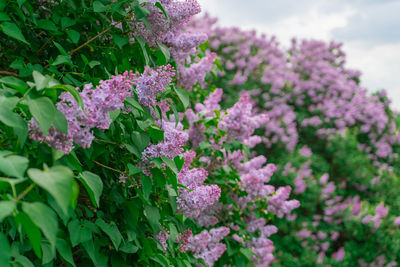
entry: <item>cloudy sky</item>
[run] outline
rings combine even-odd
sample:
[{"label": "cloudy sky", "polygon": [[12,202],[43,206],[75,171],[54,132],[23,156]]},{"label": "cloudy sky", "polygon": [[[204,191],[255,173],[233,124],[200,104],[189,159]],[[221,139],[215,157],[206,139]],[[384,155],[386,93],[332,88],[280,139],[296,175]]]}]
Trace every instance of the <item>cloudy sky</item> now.
[{"label": "cloudy sky", "polygon": [[288,46],[292,37],[323,40],[327,41],[332,40],[344,42],[344,49],[347,54],[348,67],[362,71],[362,85],[372,92],[382,88],[386,89],[393,102],[393,107],[400,111],[400,0],[284,0],[275,1],[269,0],[198,0],[201,4],[204,11],[208,11],[212,15],[219,18],[219,25],[226,26],[237,26],[247,29],[256,29],[269,35],[276,35],[284,47]]}]

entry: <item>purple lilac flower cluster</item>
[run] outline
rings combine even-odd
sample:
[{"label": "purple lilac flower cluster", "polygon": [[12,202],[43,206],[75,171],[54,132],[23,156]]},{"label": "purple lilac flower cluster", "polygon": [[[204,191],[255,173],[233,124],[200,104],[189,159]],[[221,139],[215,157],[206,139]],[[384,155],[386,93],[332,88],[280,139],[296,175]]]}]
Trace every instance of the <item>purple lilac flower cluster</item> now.
[{"label": "purple lilac flower cluster", "polygon": [[196,49],[198,45],[207,41],[207,36],[205,33],[197,32],[185,31],[185,27],[191,17],[201,12],[200,4],[195,0],[187,0],[183,1],[167,0],[159,1],[162,5],[169,17],[169,21],[160,9],[155,5],[158,1],[152,0],[147,2],[144,6],[150,13],[147,17],[151,30],[151,32],[143,21],[135,21],[135,16],[129,24],[133,34],[144,39],[150,46],[156,46],[159,44],[166,45],[169,49],[172,56],[177,63],[184,64],[186,58],[191,55],[196,53]]},{"label": "purple lilac flower cluster", "polygon": [[221,193],[221,189],[216,185],[202,185],[207,178],[207,171],[203,169],[199,168],[195,168],[189,169],[190,164],[196,154],[192,151],[188,151],[184,153],[185,164],[181,170],[178,175],[178,182],[185,186],[187,189],[183,188],[179,188],[179,197],[177,198],[178,208],[178,212],[183,214],[187,217],[191,218],[195,218],[199,217],[202,212],[208,207],[213,205],[219,198]]},{"label": "purple lilac flower cluster", "polygon": [[[229,228],[225,227],[221,227],[217,228],[214,228],[208,231],[204,230],[200,233],[196,235],[189,238],[190,243],[189,246],[189,250],[193,253],[195,258],[199,258],[203,259],[207,266],[211,267],[215,261],[219,259],[226,250],[226,245],[220,242],[223,238],[229,234],[230,232]],[[197,266],[201,266],[200,264]]]},{"label": "purple lilac flower cluster", "polygon": [[228,138],[237,140],[242,142],[250,147],[254,147],[258,143],[262,141],[260,137],[256,136],[252,136],[255,129],[261,127],[270,119],[266,113],[260,114],[255,115],[253,111],[253,105],[250,101],[250,97],[248,94],[244,94],[236,104],[231,108],[227,110],[227,114],[222,119],[219,125],[219,129],[226,131]]},{"label": "purple lilac flower cluster", "polygon": [[161,122],[157,122],[162,125],[160,127],[164,132],[164,140],[156,144],[151,144],[143,151],[142,156],[145,163],[149,159],[160,157],[166,157],[172,159],[179,155],[183,153],[184,149],[182,148],[188,140],[188,135],[183,130],[182,124],[178,123],[178,125],[174,122],[164,120]]},{"label": "purple lilac flower cluster", "polygon": [[191,90],[192,86],[198,83],[204,88],[205,84],[204,80],[207,73],[209,73],[213,65],[216,55],[215,53],[209,53],[199,61],[197,63],[193,63],[187,68],[183,65],[179,65],[178,68],[179,71],[178,84],[183,87],[187,90]]},{"label": "purple lilac flower cluster", "polygon": [[284,51],[274,37],[259,36],[255,31],[243,31],[238,28],[214,27],[215,20],[206,15],[202,18],[196,19],[190,24],[193,29],[199,28],[208,34],[210,43],[210,50],[217,53],[224,68],[219,74],[223,79],[229,79],[226,83],[247,88],[258,88],[262,89],[263,109],[267,110],[270,119],[265,126],[265,134],[263,141],[269,148],[275,144],[284,144],[287,150],[293,152],[298,141],[299,132],[304,128],[311,127],[317,130],[316,134],[319,138],[326,139],[335,134],[355,126],[359,126],[361,135],[368,137],[360,148],[367,152],[376,166],[386,169],[391,170],[390,165],[381,161],[390,160],[399,156],[392,151],[392,145],[399,142],[399,136],[395,129],[395,121],[390,121],[386,112],[390,103],[387,99],[384,92],[375,96],[369,96],[366,89],[362,88],[358,83],[360,72],[345,68],[345,54],[341,48],[341,44],[333,42],[327,44],[319,41],[305,41],[299,42],[294,39],[290,48]]},{"label": "purple lilac flower cluster", "polygon": [[136,92],[138,96],[139,103],[147,107],[151,107],[158,104],[156,98],[157,94],[162,93],[171,82],[173,77],[175,76],[175,70],[169,65],[152,68],[146,66],[144,72],[138,77],[136,85]]},{"label": "purple lilac flower cluster", "polygon": [[57,103],[57,109],[65,115],[68,123],[68,134],[63,133],[52,126],[47,135],[44,135],[33,117],[29,125],[30,134],[30,138],[37,141],[46,143],[50,146],[63,151],[66,154],[70,153],[74,146],[73,142],[84,148],[89,148],[94,138],[91,128],[108,129],[111,122],[109,116],[110,111],[119,109],[123,107],[125,98],[132,94],[133,86],[136,85],[137,75],[131,71],[117,76],[113,76],[110,80],[100,81],[99,85],[95,87],[91,84],[86,84],[80,94],[82,98],[84,107],[84,112],[71,94],[64,92],[59,96],[60,102]]},{"label": "purple lilac flower cluster", "polygon": [[[201,226],[208,227],[220,224],[231,229],[232,237],[244,247],[249,248],[254,254],[252,258],[253,263],[260,265],[268,266],[274,258],[272,253],[274,249],[273,243],[268,237],[278,231],[274,225],[267,225],[264,218],[255,215],[255,203],[263,203],[267,208],[265,213],[273,213],[281,217],[290,215],[291,210],[299,207],[299,202],[295,200],[288,200],[290,192],[290,187],[280,187],[275,192],[275,187],[268,184],[272,175],[276,170],[275,164],[265,164],[267,160],[264,156],[254,157],[246,162],[244,152],[240,150],[228,151],[222,148],[222,143],[234,140],[255,144],[262,141],[253,135],[254,130],[267,122],[269,117],[265,114],[254,114],[253,105],[248,94],[244,94],[238,102],[231,108],[225,111],[221,110],[219,105],[222,95],[222,89],[217,89],[201,104],[197,104],[194,110],[187,110],[186,115],[190,124],[189,137],[193,144],[198,144],[205,139],[202,133],[206,131],[204,125],[198,127],[197,121],[206,118],[216,118],[216,110],[223,114],[217,127],[226,132],[225,136],[219,141],[207,138],[213,144],[215,149],[219,149],[224,156],[224,161],[219,162],[214,158],[202,157],[201,161],[207,165],[207,169],[214,169],[229,165],[238,172],[240,176],[239,190],[246,193],[245,196],[239,196],[238,191],[231,188],[227,189],[236,205],[217,202],[207,207],[196,219]],[[246,225],[232,225],[230,216],[236,213],[240,214]],[[251,237],[241,236],[243,232],[248,232]],[[246,140],[255,140],[250,143]],[[212,259],[217,259],[220,255],[216,252],[218,257]]]}]

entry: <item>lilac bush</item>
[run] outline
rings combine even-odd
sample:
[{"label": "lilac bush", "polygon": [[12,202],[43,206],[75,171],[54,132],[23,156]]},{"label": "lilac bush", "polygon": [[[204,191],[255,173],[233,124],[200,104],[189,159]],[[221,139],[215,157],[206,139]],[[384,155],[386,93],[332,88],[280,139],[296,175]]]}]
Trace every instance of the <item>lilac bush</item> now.
[{"label": "lilac bush", "polygon": [[[397,114],[389,108],[390,103],[384,91],[370,96],[360,85],[361,73],[346,67],[346,59],[340,43],[309,40],[300,41],[293,39],[291,47],[283,49],[275,38],[259,34],[254,31],[244,31],[236,27],[227,28],[215,26],[216,20],[206,15],[191,22],[189,30],[206,31],[209,37],[209,44],[204,53],[216,53],[222,66],[217,72],[216,87],[222,88],[226,96],[220,104],[222,108],[231,105],[245,91],[251,98],[258,113],[268,113],[269,120],[257,126],[263,128],[256,131],[262,138],[254,143],[254,150],[269,157],[276,166],[275,173],[268,182],[270,186],[282,186],[271,199],[270,212],[277,206],[282,210],[274,212],[280,216],[284,216],[285,204],[297,206],[296,202],[284,204],[291,189],[302,205],[287,216],[287,220],[278,220],[276,224],[278,232],[271,237],[275,247],[275,261],[271,261],[273,266],[307,266],[311,264],[325,266],[392,266],[399,261],[398,241],[384,236],[398,236],[399,230],[394,226],[399,213],[398,198],[395,193],[397,186],[399,142]],[[250,176],[245,184],[249,189],[256,180]],[[255,185],[258,190],[267,190]]]}]

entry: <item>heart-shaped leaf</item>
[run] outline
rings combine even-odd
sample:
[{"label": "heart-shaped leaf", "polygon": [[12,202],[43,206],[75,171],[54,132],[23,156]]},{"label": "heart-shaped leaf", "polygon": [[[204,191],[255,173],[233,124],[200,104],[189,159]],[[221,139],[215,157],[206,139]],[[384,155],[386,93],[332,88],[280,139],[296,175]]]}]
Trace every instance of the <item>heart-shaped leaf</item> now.
[{"label": "heart-shaped leaf", "polygon": [[6,157],[1,155],[0,156],[0,172],[4,173],[5,175],[19,178],[23,178],[25,171],[28,167],[29,161],[27,158],[15,155],[11,155]]},{"label": "heart-shaped leaf", "polygon": [[99,207],[99,200],[102,193],[103,187],[103,183],[100,177],[97,175],[93,173],[87,171],[83,171],[78,178],[79,181],[81,181],[88,193],[90,197],[92,202],[95,206]]},{"label": "heart-shaped leaf", "polygon": [[13,211],[15,209],[16,205],[14,201],[1,201],[0,204],[0,222],[2,222],[4,218],[5,218],[10,215]]},{"label": "heart-shaped leaf", "polygon": [[28,169],[28,174],[31,179],[41,187],[50,193],[65,214],[68,214],[68,207],[70,203],[72,192],[72,187],[73,175],[72,171],[68,168],[64,166],[54,166],[54,167],[47,169],[43,171],[38,169]]},{"label": "heart-shaped leaf", "polygon": [[56,244],[58,225],[57,217],[55,212],[49,207],[42,203],[38,202],[30,203],[24,202],[22,205],[22,209],[31,219],[35,225],[39,227],[52,246],[55,249]]},{"label": "heart-shaped leaf", "polygon": [[53,103],[49,98],[45,97],[39,97],[41,98],[34,99],[30,99],[28,102],[28,106],[30,111],[42,130],[45,135],[47,135],[47,133],[53,123],[55,119],[56,113],[56,109]]}]

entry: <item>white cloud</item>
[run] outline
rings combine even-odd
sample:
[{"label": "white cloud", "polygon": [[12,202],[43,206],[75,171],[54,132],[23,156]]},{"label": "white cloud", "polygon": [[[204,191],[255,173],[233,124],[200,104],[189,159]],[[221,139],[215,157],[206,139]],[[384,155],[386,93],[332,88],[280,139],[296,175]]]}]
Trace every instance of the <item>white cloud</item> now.
[{"label": "white cloud", "polygon": [[[385,29],[386,35],[394,31],[393,27],[396,21],[391,15],[389,20],[386,14],[394,14],[392,8],[397,5],[396,1],[369,1],[361,0],[355,1],[329,0],[310,0],[296,1],[282,0],[278,2],[255,0],[247,2],[236,0],[199,0],[204,10],[219,18],[219,24],[223,26],[238,26],[244,29],[255,29],[268,35],[275,35],[284,46],[288,45],[292,37],[312,39],[343,41],[348,63],[348,67],[361,70],[363,74],[361,83],[372,92],[382,88],[386,89],[393,102],[393,107],[400,110],[400,82],[396,81],[400,74],[400,40],[395,39],[390,36],[385,36],[380,29]],[[369,22],[369,25],[377,25],[373,32],[378,34],[372,35],[369,30],[372,26],[367,27],[364,25],[374,10],[380,10],[372,20],[380,23]],[[366,31],[357,35],[351,33],[356,33],[362,29]],[[397,23],[400,27],[400,16]]]},{"label": "white cloud", "polygon": [[352,41],[344,44],[345,49],[350,67],[361,70],[363,72],[362,79],[362,85],[366,87],[371,91],[375,91],[381,89],[386,89],[392,101],[392,107],[400,111],[400,84],[399,80],[400,74],[400,43],[390,44],[382,44],[371,46],[362,42],[356,41]]}]

